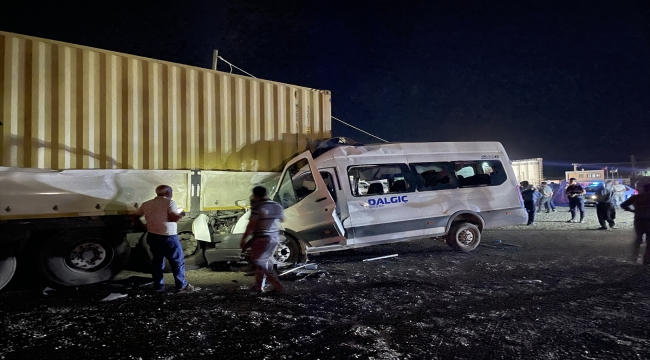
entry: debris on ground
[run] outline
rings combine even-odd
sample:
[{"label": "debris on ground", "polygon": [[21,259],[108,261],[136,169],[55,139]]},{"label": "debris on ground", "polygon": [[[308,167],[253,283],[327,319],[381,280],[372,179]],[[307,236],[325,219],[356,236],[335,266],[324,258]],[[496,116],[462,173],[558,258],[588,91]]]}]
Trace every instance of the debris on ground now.
[{"label": "debris on ground", "polygon": [[101,300],[102,301],[112,301],[117,299],[124,298],[128,296],[128,294],[114,293],[112,293],[108,295],[108,296]]},{"label": "debris on ground", "polygon": [[284,273],[279,274],[279,276],[282,276],[295,271],[299,269],[307,267],[310,264],[305,264],[298,266],[291,269],[283,272]]},{"label": "debris on ground", "polygon": [[388,255],[374,258],[364,259],[363,262],[365,262],[377,260],[396,257],[399,255],[397,254],[390,254],[392,255]]},{"label": "debris on ground", "polygon": [[57,290],[49,287],[46,287],[43,291],[43,295],[48,295],[52,292],[53,292]]},{"label": "debris on ground", "polygon": [[521,284],[540,284],[544,283],[540,280],[522,280],[518,282]]},{"label": "debris on ground", "polygon": [[153,280],[151,277],[135,276],[131,276],[121,280],[117,280],[106,283],[110,286],[114,288],[127,289],[149,286],[153,286]]}]

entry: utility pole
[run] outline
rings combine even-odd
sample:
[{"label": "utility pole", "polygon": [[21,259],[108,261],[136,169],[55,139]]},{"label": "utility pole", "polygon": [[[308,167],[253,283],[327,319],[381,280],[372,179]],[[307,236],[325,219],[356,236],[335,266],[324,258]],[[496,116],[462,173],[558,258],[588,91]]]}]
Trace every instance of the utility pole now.
[{"label": "utility pole", "polygon": [[576,163],[572,163],[572,164],[574,168],[574,172],[578,171],[577,170],[577,167],[581,165],[582,164]]},{"label": "utility pole", "polygon": [[635,155],[633,154],[631,154],[631,161],[632,173],[630,177],[632,178],[636,178],[636,176],[635,171],[636,173],[635,166]]},{"label": "utility pole", "polygon": [[213,59],[212,66],[212,70],[217,70],[218,52],[218,50],[214,50],[213,53]]}]

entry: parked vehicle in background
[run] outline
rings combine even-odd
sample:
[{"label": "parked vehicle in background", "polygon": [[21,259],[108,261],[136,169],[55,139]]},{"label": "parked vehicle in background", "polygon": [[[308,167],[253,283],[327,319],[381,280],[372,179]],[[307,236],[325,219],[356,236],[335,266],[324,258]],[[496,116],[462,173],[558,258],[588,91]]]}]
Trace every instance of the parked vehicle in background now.
[{"label": "parked vehicle in background", "polygon": [[[595,206],[597,203],[597,198],[595,193],[602,182],[594,182],[585,187],[586,192],[584,196],[585,201],[585,205],[591,205]],[[623,194],[625,200],[634,195],[638,194],[638,191],[626,185],[623,185],[626,189]]]},{"label": "parked vehicle in background", "polygon": [[141,258],[135,259],[145,265],[152,260],[145,237],[130,225],[129,216],[143,202],[154,197],[156,185],[167,184],[173,188],[175,202],[189,214],[177,225],[187,265],[206,263],[202,253],[214,234],[228,232],[244,212],[252,187],[279,173],[285,163],[298,153],[315,149],[319,142],[331,138],[331,105],[329,92],[54,41],[0,31],[0,115],[0,214],[0,289],[10,282],[18,266],[30,267],[54,284],[69,286],[89,284],[108,280],[122,270],[134,250]]}]

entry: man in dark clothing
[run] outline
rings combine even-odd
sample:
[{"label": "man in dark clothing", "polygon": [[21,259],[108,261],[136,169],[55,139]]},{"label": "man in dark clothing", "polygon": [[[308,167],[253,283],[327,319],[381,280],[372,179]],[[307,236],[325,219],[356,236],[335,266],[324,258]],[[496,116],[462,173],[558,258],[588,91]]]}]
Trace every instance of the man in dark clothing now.
[{"label": "man in dark clothing", "polygon": [[596,207],[598,220],[600,224],[599,230],[608,230],[606,224],[608,224],[610,229],[616,228],[614,218],[615,220],[616,212],[612,202],[613,199],[612,182],[613,181],[609,180],[603,185],[601,183],[595,193],[597,201]]},{"label": "man in dark clothing", "polygon": [[646,247],[643,259],[644,265],[650,265],[650,246],[647,245],[650,240],[650,183],[645,183],[642,188],[643,192],[639,193],[638,195],[634,195],[620,205],[623,210],[634,212],[634,225],[636,236],[632,251],[631,260],[636,263],[640,250],[640,245],[642,244],[644,234],[646,241]]},{"label": "man in dark clothing", "polygon": [[537,204],[541,196],[541,194],[531,185],[527,181],[523,181],[520,183],[522,190],[522,198],[524,202],[524,206],[528,214],[528,220],[527,225],[535,225],[534,221],[537,209]]},{"label": "man in dark clothing", "polygon": [[576,214],[579,209],[580,214],[580,218],[579,222],[583,224],[585,215],[584,200],[585,189],[579,184],[577,182],[575,178],[570,178],[570,183],[565,190],[567,196],[569,201],[569,206],[571,214],[571,219],[566,222],[572,223],[576,223]]}]

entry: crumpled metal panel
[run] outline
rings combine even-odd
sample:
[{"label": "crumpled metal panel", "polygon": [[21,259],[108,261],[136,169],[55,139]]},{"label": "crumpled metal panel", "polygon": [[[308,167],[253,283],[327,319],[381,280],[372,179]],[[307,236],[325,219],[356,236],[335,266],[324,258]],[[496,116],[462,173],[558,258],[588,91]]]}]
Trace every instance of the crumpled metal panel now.
[{"label": "crumpled metal panel", "polygon": [[71,170],[57,171],[34,169],[8,168],[0,167],[0,219],[11,219],[37,217],[58,217],[110,215],[131,213],[144,202],[155,197],[155,189],[158,185],[165,184],[173,188],[173,198],[180,208],[189,209],[190,201],[190,170],[166,170],[162,171],[142,170]]},{"label": "crumpled metal panel", "polygon": [[248,206],[253,187],[260,185],[265,186],[271,196],[280,176],[280,173],[270,172],[236,172],[214,171],[201,171],[201,210],[205,211],[234,209]]},{"label": "crumpled metal panel", "polygon": [[263,80],[32,37],[0,32],[0,114],[3,122],[0,151],[0,166],[48,169],[191,169],[253,171],[281,171],[283,163],[306,149],[313,150],[319,141],[331,137],[330,92]]}]

